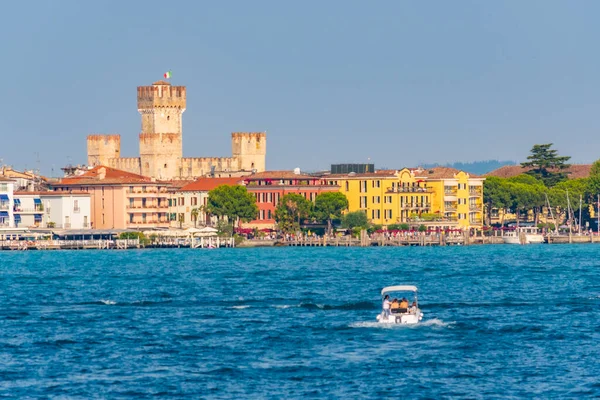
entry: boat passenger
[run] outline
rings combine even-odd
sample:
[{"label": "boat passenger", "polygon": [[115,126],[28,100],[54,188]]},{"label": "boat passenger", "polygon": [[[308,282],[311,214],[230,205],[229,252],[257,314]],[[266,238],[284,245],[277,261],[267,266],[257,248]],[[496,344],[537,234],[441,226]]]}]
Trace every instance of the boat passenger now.
[{"label": "boat passenger", "polygon": [[416,301],[413,301],[413,302],[409,310],[410,313],[415,313],[417,309],[417,305]]},{"label": "boat passenger", "polygon": [[389,299],[389,295],[385,295],[382,306],[384,315],[386,317],[390,316],[390,307],[391,305]]},{"label": "boat passenger", "polygon": [[399,307],[399,303],[397,298],[394,298],[390,306],[391,313],[395,313],[398,312]]},{"label": "boat passenger", "polygon": [[399,304],[399,312],[404,313],[406,313],[408,310],[408,301],[406,298],[402,298],[401,302]]}]

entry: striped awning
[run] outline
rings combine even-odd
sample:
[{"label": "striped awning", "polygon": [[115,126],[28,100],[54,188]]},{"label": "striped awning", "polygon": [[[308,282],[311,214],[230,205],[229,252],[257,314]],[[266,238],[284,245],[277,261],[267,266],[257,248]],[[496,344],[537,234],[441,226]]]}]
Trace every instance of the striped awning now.
[{"label": "striped awning", "polygon": [[34,204],[41,204],[41,199],[37,198],[34,198]]},{"label": "striped awning", "polygon": [[9,199],[7,194],[0,194],[0,201],[8,201]]},{"label": "striped awning", "polygon": [[0,217],[8,217],[9,215],[7,211],[0,211]]},{"label": "striped awning", "polygon": [[42,221],[42,214],[34,214],[34,220],[37,221]]}]

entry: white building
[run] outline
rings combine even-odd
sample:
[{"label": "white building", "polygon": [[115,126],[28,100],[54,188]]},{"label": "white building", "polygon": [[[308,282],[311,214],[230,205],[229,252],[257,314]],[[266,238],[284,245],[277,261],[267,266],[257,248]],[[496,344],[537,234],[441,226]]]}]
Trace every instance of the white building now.
[{"label": "white building", "polygon": [[67,229],[90,229],[91,202],[89,193],[81,192],[17,192],[14,194],[15,210],[14,215],[15,221],[15,225],[22,228],[27,227],[35,227]]},{"label": "white building", "polygon": [[14,182],[13,180],[1,177],[0,178],[0,229],[13,228],[14,224],[13,210],[14,206],[13,200]]}]

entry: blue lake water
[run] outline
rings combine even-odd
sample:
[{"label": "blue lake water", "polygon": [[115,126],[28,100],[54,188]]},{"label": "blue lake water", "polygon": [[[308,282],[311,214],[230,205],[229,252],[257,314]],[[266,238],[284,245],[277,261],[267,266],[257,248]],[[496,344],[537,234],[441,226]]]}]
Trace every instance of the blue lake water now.
[{"label": "blue lake water", "polygon": [[[0,252],[0,397],[131,398],[163,397],[220,398],[563,398],[600,397],[600,245],[435,247],[431,248],[297,248],[186,250]],[[402,283],[418,285],[424,320],[420,326],[381,327],[374,322],[381,306],[379,292],[383,286]]]}]

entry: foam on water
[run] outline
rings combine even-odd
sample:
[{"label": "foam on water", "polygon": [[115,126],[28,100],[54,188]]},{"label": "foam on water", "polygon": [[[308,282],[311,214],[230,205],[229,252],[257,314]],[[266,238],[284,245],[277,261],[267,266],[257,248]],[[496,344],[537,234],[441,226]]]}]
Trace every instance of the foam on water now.
[{"label": "foam on water", "polygon": [[102,299],[100,300],[98,300],[102,303],[106,305],[113,305],[117,304],[117,302],[112,300],[108,300]]},{"label": "foam on water", "polygon": [[250,308],[250,305],[235,305],[237,306],[233,306],[230,308],[237,309],[245,309]]}]

